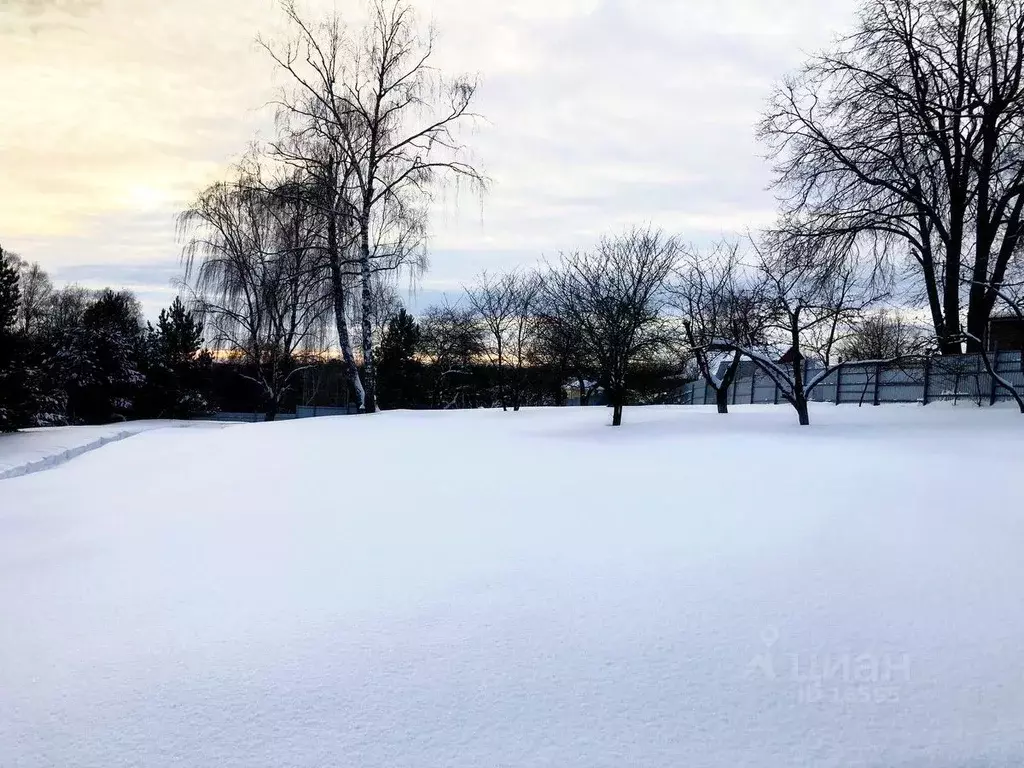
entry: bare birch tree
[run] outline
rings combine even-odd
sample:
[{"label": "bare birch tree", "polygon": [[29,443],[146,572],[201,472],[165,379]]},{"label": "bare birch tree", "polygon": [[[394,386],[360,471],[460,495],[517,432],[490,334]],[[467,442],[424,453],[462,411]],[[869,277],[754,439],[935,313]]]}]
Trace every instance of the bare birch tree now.
[{"label": "bare birch tree", "polygon": [[360,280],[362,372],[366,411],[376,411],[372,321],[374,273],[422,265],[426,207],[438,182],[458,177],[482,184],[483,178],[465,158],[465,148],[458,136],[459,129],[474,120],[470,108],[477,85],[467,78],[447,79],[433,65],[435,35],[423,29],[410,3],[405,0],[372,0],[369,25],[362,31],[350,35],[336,16],[319,26],[304,21],[292,0],[284,0],[283,9],[299,39],[279,52],[265,44],[278,66],[291,77],[296,87],[319,106],[305,116],[330,122],[331,140],[348,170],[347,216],[352,220]]},{"label": "bare birch tree", "polygon": [[354,168],[349,160],[344,137],[350,115],[342,93],[343,67],[347,54],[345,30],[337,14],[317,23],[305,22],[293,3],[285,2],[282,7],[293,28],[293,37],[278,47],[261,38],[260,43],[287,78],[276,104],[278,138],[270,143],[269,154],[279,163],[304,176],[308,185],[308,198],[319,207],[324,219],[322,243],[331,289],[333,317],[346,376],[354,392],[359,410],[365,410],[365,391],[353,348],[349,321],[358,295],[359,261],[355,252],[358,234],[355,216]]}]

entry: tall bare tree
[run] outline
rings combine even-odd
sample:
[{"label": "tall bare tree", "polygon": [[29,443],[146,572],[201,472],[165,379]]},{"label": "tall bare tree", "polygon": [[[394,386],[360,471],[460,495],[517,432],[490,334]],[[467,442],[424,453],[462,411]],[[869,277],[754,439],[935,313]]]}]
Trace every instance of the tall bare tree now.
[{"label": "tall bare tree", "polygon": [[563,254],[560,262],[545,279],[545,291],[556,312],[580,329],[584,342],[597,362],[601,380],[613,408],[613,426],[620,426],[626,397],[627,376],[632,363],[663,345],[665,341],[662,311],[665,305],[665,282],[682,249],[678,240],[654,229],[634,228],[616,237],[605,237],[593,251]]},{"label": "tall bare tree", "polygon": [[365,409],[365,391],[352,344],[350,321],[358,298],[359,262],[356,252],[358,237],[355,215],[354,167],[349,160],[344,137],[349,111],[343,99],[342,71],[347,54],[345,31],[340,18],[334,15],[315,23],[304,21],[293,3],[285,2],[282,7],[293,28],[292,37],[279,46],[262,39],[260,43],[277,65],[288,77],[276,103],[277,138],[269,143],[269,154],[276,161],[304,178],[308,187],[307,198],[318,207],[323,217],[323,256],[327,265],[332,297],[333,317],[346,376],[356,396],[358,409]]},{"label": "tall bare tree", "polygon": [[[304,20],[292,0],[285,0],[282,6],[298,37],[280,52],[265,44],[278,66],[291,77],[296,88],[317,106],[306,110],[306,117],[330,123],[326,131],[348,170],[347,215],[353,223],[361,288],[361,340],[366,411],[376,411],[373,345],[373,275],[380,270],[396,270],[413,263],[421,264],[426,207],[437,184],[447,178],[467,179],[482,184],[484,178],[465,158],[465,148],[457,133],[475,117],[469,110],[477,85],[468,78],[445,79],[433,65],[435,35],[423,29],[408,0],[372,0],[369,25],[361,31],[350,35],[336,17],[316,26]],[[288,108],[295,112],[295,99]]]},{"label": "tall bare tree", "polygon": [[900,261],[907,253],[943,354],[961,352],[961,321],[966,313],[967,346],[976,352],[1008,270],[1019,257],[1024,215],[1024,0],[863,0],[858,29],[829,52],[816,57],[778,88],[761,128],[777,159],[778,183],[794,235],[820,237],[856,235],[871,243],[880,259]]}]

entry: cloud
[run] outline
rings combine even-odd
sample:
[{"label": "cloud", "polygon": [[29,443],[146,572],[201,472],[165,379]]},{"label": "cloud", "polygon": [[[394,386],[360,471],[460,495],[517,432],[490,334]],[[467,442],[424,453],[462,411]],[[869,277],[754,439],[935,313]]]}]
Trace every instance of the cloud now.
[{"label": "cloud", "polygon": [[[479,110],[488,119],[463,137],[494,184],[482,201],[466,191],[445,190],[434,206],[431,277],[444,289],[484,268],[502,268],[587,244],[602,233],[641,221],[662,225],[698,243],[765,224],[771,219],[770,171],[752,131],[772,83],[849,24],[854,0],[523,0],[507,3],[473,0],[422,0],[417,7],[440,31],[436,62],[447,71],[480,73]],[[274,0],[0,0],[0,44],[5,52],[0,87],[8,103],[0,129],[0,237],[10,247],[64,275],[71,266],[109,265],[89,275],[117,283],[117,265],[135,265],[134,284],[169,291],[161,264],[175,262],[174,214],[195,191],[220,175],[256,132],[269,130],[265,104],[274,93],[274,71],[254,43],[256,32],[281,33]],[[305,0],[312,13],[335,7],[333,0]],[[362,3],[339,0],[337,8],[349,18]]]},{"label": "cloud", "polygon": [[261,0],[244,3],[208,3],[195,0],[107,0],[101,4],[56,1],[28,4],[21,23],[56,24],[38,35],[4,29],[5,66],[0,71],[0,89],[11,106],[0,125],[0,201],[0,231],[9,236],[40,234],[65,235],[87,231],[89,216],[130,209],[138,202],[132,191],[145,187],[177,204],[217,171],[251,136],[255,120],[253,90],[244,82],[266,76],[265,63],[252,55],[252,41],[259,23]]}]

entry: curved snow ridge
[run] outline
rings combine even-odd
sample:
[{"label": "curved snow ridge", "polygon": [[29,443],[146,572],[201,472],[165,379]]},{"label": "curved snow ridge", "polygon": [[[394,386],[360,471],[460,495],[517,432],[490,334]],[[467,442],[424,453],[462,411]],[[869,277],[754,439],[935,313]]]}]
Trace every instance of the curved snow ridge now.
[{"label": "curved snow ridge", "polygon": [[[66,441],[61,440],[61,444],[45,446],[45,438],[51,435],[66,435],[72,430],[83,429],[79,427],[63,428],[49,428],[16,434],[29,442],[30,455],[19,460],[17,446],[14,447],[13,463],[5,466],[4,443],[0,440],[0,481],[54,469],[84,454],[142,433],[164,429],[185,428],[196,426],[222,428],[228,424],[205,422],[175,422],[169,421],[163,423],[141,422],[135,423],[130,427],[100,435],[90,440],[77,444],[66,446]],[[37,440],[44,443],[44,448],[35,448],[31,443]]]},{"label": "curved snow ridge", "polygon": [[0,470],[0,480],[3,480],[49,470],[61,465],[83,454],[97,449],[112,442],[116,442],[135,435],[146,430],[127,430],[102,437],[82,445],[20,465]]}]

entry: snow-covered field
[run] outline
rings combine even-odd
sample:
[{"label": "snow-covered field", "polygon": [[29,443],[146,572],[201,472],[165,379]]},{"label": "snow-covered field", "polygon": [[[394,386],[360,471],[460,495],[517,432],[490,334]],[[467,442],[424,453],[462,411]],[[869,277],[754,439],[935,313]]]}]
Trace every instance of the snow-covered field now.
[{"label": "snow-covered field", "polygon": [[218,428],[225,425],[214,422],[157,420],[143,420],[109,425],[48,428],[31,429],[11,434],[0,434],[0,480],[51,469],[85,453],[146,431],[169,428]]},{"label": "snow-covered field", "polygon": [[204,429],[149,431],[88,453],[56,468],[0,483],[0,766],[271,768],[340,766],[394,768],[528,766],[579,767],[1021,766],[1024,760],[1024,418],[1006,409],[822,406],[812,411],[813,427],[801,430],[789,408],[739,408],[729,417],[687,408],[627,409],[624,428],[609,429],[605,409],[391,414]]}]

